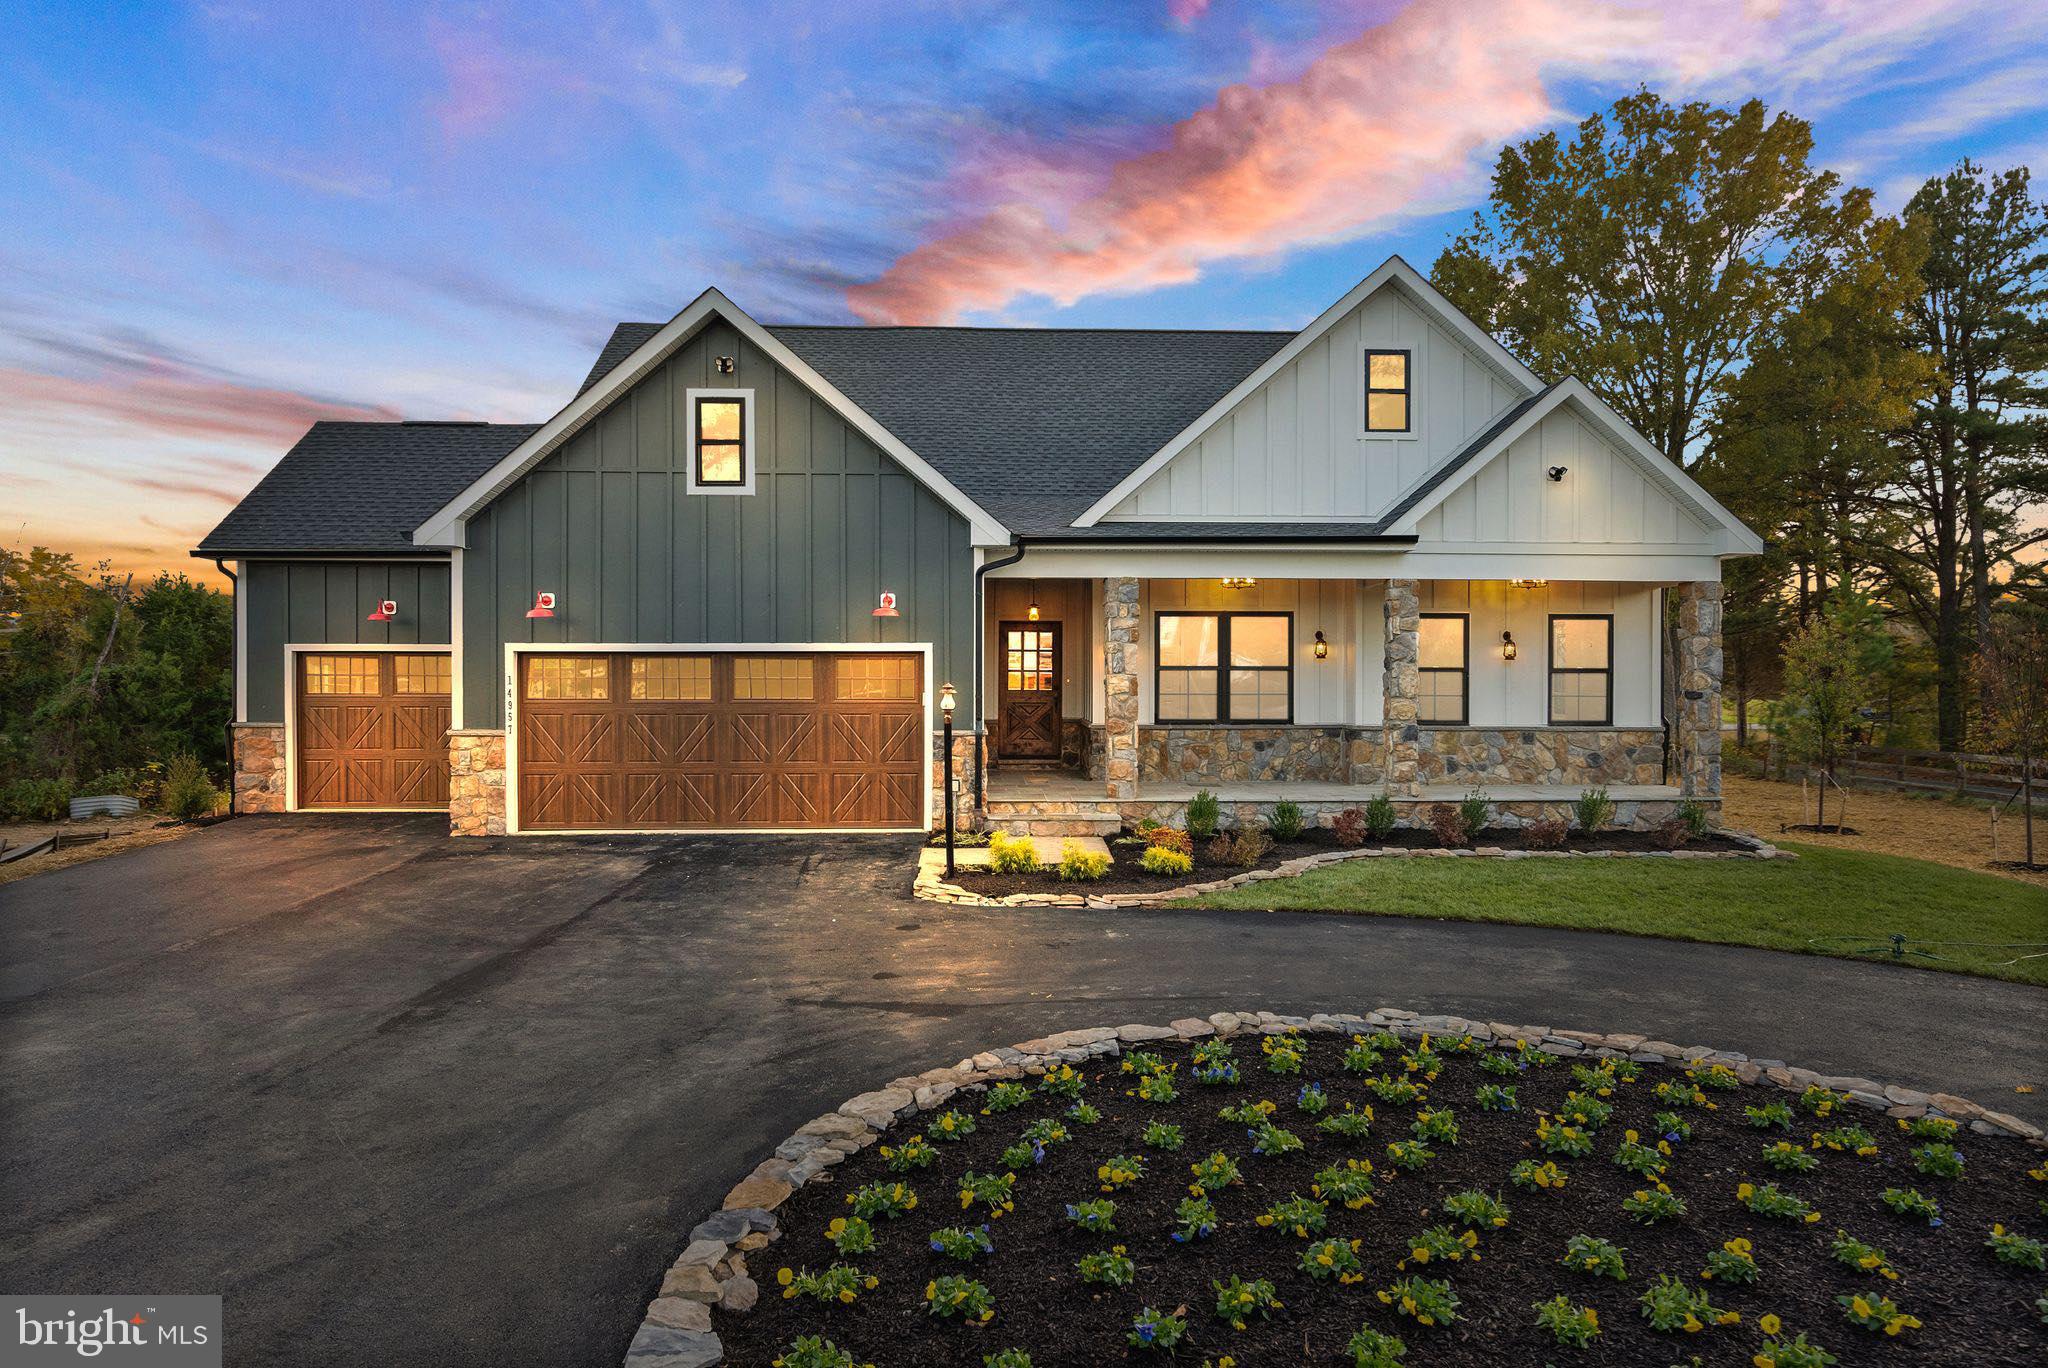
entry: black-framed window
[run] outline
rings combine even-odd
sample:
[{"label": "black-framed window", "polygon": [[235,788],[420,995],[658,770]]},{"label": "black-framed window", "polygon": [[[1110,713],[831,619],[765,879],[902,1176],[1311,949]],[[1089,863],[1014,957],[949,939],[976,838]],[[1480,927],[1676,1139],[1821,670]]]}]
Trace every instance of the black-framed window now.
[{"label": "black-framed window", "polygon": [[1412,429],[1412,354],[1406,349],[1367,349],[1364,353],[1363,379],[1364,387],[1364,429],[1368,432],[1406,432]]},{"label": "black-framed window", "polygon": [[747,482],[746,457],[746,400],[742,397],[697,397],[693,418],[695,442],[696,484],[701,487],[744,486]]},{"label": "black-framed window", "polygon": [[1418,666],[1418,718],[1425,723],[1464,725],[1469,716],[1469,615],[1429,613],[1420,615],[1417,640]]},{"label": "black-framed window", "polygon": [[1613,621],[1612,615],[1558,614],[1549,617],[1549,721],[1555,725],[1584,724],[1607,725],[1612,721],[1613,683],[1612,661]]},{"label": "black-framed window", "polygon": [[1160,612],[1155,617],[1155,719],[1159,722],[1290,722],[1292,709],[1293,659],[1292,655],[1293,615],[1287,612]]}]

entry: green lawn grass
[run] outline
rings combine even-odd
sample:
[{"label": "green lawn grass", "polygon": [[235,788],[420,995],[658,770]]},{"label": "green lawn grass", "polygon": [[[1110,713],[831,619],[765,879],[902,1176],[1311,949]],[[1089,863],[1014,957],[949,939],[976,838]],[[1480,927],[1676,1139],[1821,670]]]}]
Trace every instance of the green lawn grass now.
[{"label": "green lawn grass", "polygon": [[[1334,864],[1291,879],[1255,883],[1194,899],[1182,905],[1392,915],[1621,932],[1859,958],[1850,947],[1885,944],[1896,931],[1916,941],[2030,943],[2048,951],[2048,892],[2019,882],[1901,857],[1787,844],[1798,860],[1722,861],[1381,858]],[[2004,965],[2029,951],[1929,944],[1938,961],[1910,955],[1904,962],[2048,986],[2048,956]],[[1818,937],[1847,938],[1815,946]]]}]

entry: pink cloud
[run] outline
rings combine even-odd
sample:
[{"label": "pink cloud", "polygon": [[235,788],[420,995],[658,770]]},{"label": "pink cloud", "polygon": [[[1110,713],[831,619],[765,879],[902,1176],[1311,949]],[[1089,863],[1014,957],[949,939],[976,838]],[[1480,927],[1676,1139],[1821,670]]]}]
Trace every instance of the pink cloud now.
[{"label": "pink cloud", "polygon": [[1168,0],[1167,8],[1170,16],[1174,21],[1183,25],[1191,24],[1205,14],[1210,6],[1212,0]]},{"label": "pink cloud", "polygon": [[1135,292],[1191,282],[1210,264],[1350,240],[1409,217],[1469,201],[1499,145],[1565,118],[1545,82],[1561,77],[1660,82],[1672,94],[1760,89],[1764,82],[1835,81],[1897,57],[1967,12],[2018,19],[2027,0],[1936,0],[1919,8],[1856,0],[1418,0],[1395,16],[1324,52],[1293,80],[1223,88],[1212,104],[1166,129],[1141,153],[1102,152],[1093,164],[1078,164],[1071,151],[1018,147],[1007,167],[989,165],[1006,150],[979,149],[952,189],[982,207],[898,259],[879,278],[848,290],[849,308],[869,323],[935,322],[1000,310],[1022,296],[1042,296],[1062,305],[1096,294]]},{"label": "pink cloud", "polygon": [[453,140],[483,131],[497,124],[511,112],[522,81],[515,62],[476,26],[458,29],[437,21],[430,26],[430,39],[446,87],[432,108],[444,134]]},{"label": "pink cloud", "polygon": [[391,409],[351,404],[206,374],[160,359],[131,370],[117,370],[84,379],[0,367],[0,404],[15,414],[49,416],[72,422],[99,422],[177,437],[238,441],[280,447],[297,439],[312,422],[326,419],[389,420],[399,416]]}]

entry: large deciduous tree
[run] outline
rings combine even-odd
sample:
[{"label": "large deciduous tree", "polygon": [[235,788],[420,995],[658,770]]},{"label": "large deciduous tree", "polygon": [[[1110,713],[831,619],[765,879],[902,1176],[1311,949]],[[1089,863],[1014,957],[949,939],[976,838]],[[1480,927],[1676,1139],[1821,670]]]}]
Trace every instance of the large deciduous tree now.
[{"label": "large deciduous tree", "polygon": [[1551,132],[1501,151],[1488,205],[1432,266],[1432,280],[1447,296],[1502,339],[1546,379],[1580,378],[1674,461],[1690,465],[1727,385],[1786,303],[1811,294],[1810,282],[1869,221],[1869,194],[1809,165],[1813,137],[1806,122],[1751,101],[1733,111],[1698,102],[1674,105],[1642,90],[1581,123],[1569,144]]}]

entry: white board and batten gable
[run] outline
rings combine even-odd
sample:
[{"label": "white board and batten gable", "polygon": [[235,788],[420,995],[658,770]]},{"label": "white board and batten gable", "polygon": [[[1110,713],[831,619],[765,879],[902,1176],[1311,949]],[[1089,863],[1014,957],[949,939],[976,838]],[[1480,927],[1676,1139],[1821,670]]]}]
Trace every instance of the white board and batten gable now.
[{"label": "white board and batten gable", "polygon": [[[1453,309],[1419,274],[1395,257],[1367,278],[1079,520],[1084,526],[1096,521],[1371,521],[1494,419],[1540,386],[1536,378]],[[1363,375],[1368,350],[1404,350],[1411,366],[1411,428],[1399,433],[1365,431]]]},{"label": "white board and batten gable", "polygon": [[[1375,524],[1383,536],[1415,539],[1394,565],[1365,573],[1474,578],[1536,577],[1660,581],[1718,577],[1719,557],[1761,551],[1760,540],[1579,382],[1547,387],[1398,258],[1392,258],[1076,520],[1077,525],[1212,522]],[[1363,418],[1365,354],[1380,347],[1407,351],[1411,370],[1411,430],[1401,434],[1367,433]]]}]

